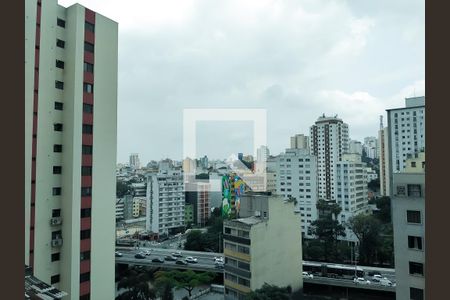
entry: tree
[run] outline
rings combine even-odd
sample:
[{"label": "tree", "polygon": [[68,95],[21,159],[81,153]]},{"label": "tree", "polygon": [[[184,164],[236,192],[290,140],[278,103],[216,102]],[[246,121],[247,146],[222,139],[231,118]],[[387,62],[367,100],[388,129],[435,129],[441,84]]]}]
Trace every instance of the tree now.
[{"label": "tree", "polygon": [[390,197],[384,196],[375,200],[376,205],[379,210],[375,216],[383,223],[391,223],[391,202]]},{"label": "tree", "polygon": [[138,273],[132,269],[128,274],[119,281],[117,288],[118,290],[123,289],[127,290],[115,298],[118,300],[146,300],[150,299],[152,300],[156,299],[156,294],[155,290],[151,289],[148,283],[150,279],[147,273]]},{"label": "tree", "polygon": [[128,184],[124,182],[119,180],[116,184],[116,196],[117,198],[121,198],[130,192],[130,188]]},{"label": "tree", "polygon": [[357,237],[359,241],[360,262],[364,264],[373,264],[376,254],[376,250],[379,246],[380,242],[381,222],[372,215],[359,214],[349,219],[349,227]]},{"label": "tree", "polygon": [[374,192],[379,190],[380,188],[380,180],[381,179],[377,178],[372,180],[368,183],[368,188],[373,191],[374,191]]},{"label": "tree", "polygon": [[249,300],[288,300],[291,298],[291,294],[292,290],[290,286],[284,287],[279,287],[277,286],[264,283],[262,287],[261,288],[254,291],[252,291],[248,294],[246,299]]},{"label": "tree", "polygon": [[155,279],[154,284],[157,290],[157,293],[161,300],[173,300],[174,297],[172,289],[174,288],[174,283],[168,278],[164,276],[159,276],[161,277],[156,277],[156,281]]},{"label": "tree", "polygon": [[184,289],[189,292],[189,297],[193,296],[192,295],[192,290],[199,285],[204,284],[211,282],[214,278],[216,274],[209,272],[203,272],[197,273],[191,270],[181,271],[176,270],[167,272],[163,271],[159,271],[155,274],[156,282],[160,281],[169,283],[177,289]]}]

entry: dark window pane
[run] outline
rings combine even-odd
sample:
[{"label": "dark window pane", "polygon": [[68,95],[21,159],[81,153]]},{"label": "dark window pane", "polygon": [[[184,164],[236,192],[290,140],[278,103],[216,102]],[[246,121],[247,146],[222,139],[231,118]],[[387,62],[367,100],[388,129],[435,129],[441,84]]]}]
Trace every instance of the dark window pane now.
[{"label": "dark window pane", "polygon": [[87,124],[83,124],[83,133],[86,134],[92,134],[93,132],[93,125]]},{"label": "dark window pane", "polygon": [[55,152],[62,152],[62,145],[60,144],[55,144],[53,150]]},{"label": "dark window pane", "polygon": [[93,93],[93,85],[88,83],[84,83],[83,86],[83,91],[87,93]]},{"label": "dark window pane", "polygon": [[85,103],[83,103],[83,112],[89,113],[93,113],[93,105]]},{"label": "dark window pane", "polygon": [[63,124],[59,123],[55,123],[54,126],[54,130],[57,131],[63,131]]},{"label": "dark window pane", "polygon": [[59,68],[64,69],[64,61],[58,60],[56,60],[56,67]]},{"label": "dark window pane", "polygon": [[54,196],[59,195],[61,195],[61,187],[54,187],[53,190],[53,194]]},{"label": "dark window pane", "polygon": [[83,218],[90,217],[91,215],[91,208],[84,208],[82,209],[81,210],[81,214],[80,212],[81,218]]},{"label": "dark window pane", "polygon": [[88,272],[86,273],[80,274],[80,283],[87,281],[91,280],[90,279],[90,272]]},{"label": "dark window pane", "polygon": [[82,154],[92,154],[92,146],[88,145],[82,145]]},{"label": "dark window pane", "polygon": [[59,18],[57,18],[57,25],[60,27],[65,28],[65,21]]},{"label": "dark window pane", "polygon": [[85,229],[87,230],[81,230],[80,233],[80,238],[81,240],[88,239],[91,237],[91,233],[90,229]]},{"label": "dark window pane", "polygon": [[55,81],[55,88],[63,90],[64,88],[64,82],[59,81]]},{"label": "dark window pane", "polygon": [[57,275],[51,276],[51,284],[54,284],[59,282],[60,280],[60,276],[59,274]]},{"label": "dark window pane", "polygon": [[56,43],[57,47],[64,48],[65,48],[65,41],[58,39],[57,39]]},{"label": "dark window pane", "polygon": [[53,174],[61,174],[62,172],[62,167],[60,166],[53,166]]},{"label": "dark window pane", "polygon": [[63,103],[61,102],[55,102],[54,105],[55,110],[63,110]]},{"label": "dark window pane", "polygon": [[59,261],[60,259],[60,253],[55,253],[51,254],[51,259],[52,263],[54,261]]},{"label": "dark window pane", "polygon": [[81,175],[84,176],[91,176],[92,174],[92,167],[90,166],[82,166],[81,169]]},{"label": "dark window pane", "polygon": [[81,252],[80,255],[80,259],[81,261],[85,260],[89,260],[90,258],[90,251],[84,251],[86,252]]},{"label": "dark window pane", "polygon": [[61,215],[61,209],[53,209],[52,212],[52,217],[60,217]]},{"label": "dark window pane", "polygon": [[86,62],[84,62],[84,72],[86,72],[93,73],[94,71],[94,65],[90,63]]},{"label": "dark window pane", "polygon": [[91,23],[86,21],[85,24],[85,30],[88,31],[93,32],[94,34],[95,30],[95,25]]},{"label": "dark window pane", "polygon": [[410,223],[416,223],[420,224],[421,222],[421,218],[420,211],[414,211],[408,210],[407,213],[407,222]]},{"label": "dark window pane", "polygon": [[410,300],[423,300],[424,298],[424,294],[423,289],[413,288],[411,286],[410,291]]},{"label": "dark window pane", "polygon": [[86,43],[85,41],[84,46],[85,51],[92,53],[94,53],[94,44],[87,42]]},{"label": "dark window pane", "polygon": [[81,196],[91,196],[91,187],[82,187],[81,190]]},{"label": "dark window pane", "polygon": [[421,263],[413,262],[409,262],[409,273],[412,275],[423,275],[423,264]]}]

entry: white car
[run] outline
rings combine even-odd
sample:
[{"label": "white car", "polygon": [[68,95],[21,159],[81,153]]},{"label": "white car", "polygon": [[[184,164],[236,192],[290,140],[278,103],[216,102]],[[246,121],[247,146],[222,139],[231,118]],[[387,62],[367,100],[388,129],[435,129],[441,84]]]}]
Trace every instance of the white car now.
[{"label": "white car", "polygon": [[217,262],[224,262],[224,258],[222,257],[214,257],[214,261]]},{"label": "white car", "polygon": [[144,250],[142,253],[147,256],[151,255],[151,251],[149,250]]},{"label": "white car", "polygon": [[302,272],[303,278],[307,278],[312,279],[314,278],[314,275],[307,272]]},{"label": "white car", "polygon": [[380,280],[384,278],[380,275],[379,274],[375,274],[374,276],[373,274],[373,278],[380,279]]},{"label": "white car", "polygon": [[354,282],[357,284],[361,284],[366,285],[370,284],[370,281],[365,279],[361,277],[357,277],[359,278],[354,278]]},{"label": "white car", "polygon": [[189,256],[187,257],[186,257],[185,261],[189,263],[197,263],[197,258],[196,258]]},{"label": "white car", "polygon": [[380,284],[384,286],[393,286],[393,284],[390,280],[385,277],[386,278],[380,279]]}]

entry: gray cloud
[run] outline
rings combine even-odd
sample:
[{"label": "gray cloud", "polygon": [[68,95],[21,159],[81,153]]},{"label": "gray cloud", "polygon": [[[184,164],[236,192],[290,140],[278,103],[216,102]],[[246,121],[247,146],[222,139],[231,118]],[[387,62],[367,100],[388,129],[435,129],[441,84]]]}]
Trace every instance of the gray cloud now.
[{"label": "gray cloud", "polygon": [[[377,134],[379,114],[385,114],[385,109],[403,105],[404,97],[424,94],[424,0],[338,1],[306,0],[302,1],[237,1],[203,1],[199,0],[171,1],[142,0],[120,1],[85,0],[80,3],[119,22],[119,72],[118,161],[126,162],[130,152],[139,152],[143,162],[168,157],[179,159],[182,154],[182,113],[184,108],[266,108],[268,115],[268,144],[272,153],[278,153],[289,145],[289,136],[298,133],[308,133],[310,127],[321,113],[337,114],[349,123],[351,137],[360,140],[367,136]],[[217,137],[198,144],[203,153],[215,158],[223,152],[246,148],[252,133],[243,127],[241,136],[224,136],[227,126],[211,126],[202,133],[206,138],[215,128]],[[62,0],[62,5],[71,5],[73,0]],[[234,124],[231,131],[238,132]]]}]

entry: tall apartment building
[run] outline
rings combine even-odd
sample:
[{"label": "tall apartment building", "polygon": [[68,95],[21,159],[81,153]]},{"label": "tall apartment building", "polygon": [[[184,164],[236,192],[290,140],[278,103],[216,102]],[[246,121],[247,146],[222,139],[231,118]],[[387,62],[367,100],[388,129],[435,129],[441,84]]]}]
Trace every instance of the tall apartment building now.
[{"label": "tall apartment building", "polygon": [[179,231],[184,225],[184,213],[185,197],[183,175],[180,169],[165,169],[160,171],[156,174],[149,174],[147,178],[146,230],[161,235],[167,235]]},{"label": "tall apartment building", "polygon": [[[358,154],[343,154],[341,161],[337,162],[336,169],[337,197],[336,196],[337,203],[341,206],[342,210],[338,217],[338,222],[343,223],[348,222],[349,218],[361,213],[368,213],[368,197],[366,164],[361,162],[361,156]],[[341,239],[354,242],[358,240],[351,230],[347,229],[346,232],[346,236]]]},{"label": "tall apartment building", "polygon": [[290,148],[293,149],[307,149],[309,148],[309,144],[308,137],[303,134],[296,134],[296,135],[290,138]]},{"label": "tall apartment building", "polygon": [[370,158],[374,159],[379,157],[378,150],[378,142],[376,137],[368,137],[364,138],[364,143],[363,147],[366,153],[366,156]]},{"label": "tall apartment building", "polygon": [[380,196],[390,196],[390,171],[391,173],[390,165],[390,161],[389,132],[389,128],[381,126],[378,136],[379,161],[380,183]]},{"label": "tall apartment building", "polygon": [[[407,157],[411,154],[413,155],[420,152],[425,152],[425,96],[419,97],[405,98],[405,108],[387,109],[389,136],[389,164],[391,173],[397,173],[403,171]],[[392,188],[392,176],[389,180]]]},{"label": "tall apartment building", "polygon": [[210,183],[199,182],[197,183],[185,183],[186,189],[185,194],[185,198],[186,204],[191,204],[193,211],[193,223],[199,226],[205,226],[211,214],[210,205],[211,200],[210,197]]},{"label": "tall apartment building", "polygon": [[25,264],[30,265],[35,276],[68,293],[70,299],[113,299],[115,295],[114,270],[115,218],[115,171],[116,165],[118,24],[111,20],[78,4],[66,8],[59,5],[56,0],[25,1],[25,172]]},{"label": "tall apartment building", "polygon": [[301,232],[307,237],[312,237],[310,230],[310,224],[317,219],[317,210],[316,206],[318,198],[317,161],[316,157],[310,154],[308,149],[286,149],[286,151],[278,156],[277,175],[277,183],[276,193],[286,198],[294,198],[298,201],[295,207],[295,213],[300,214],[301,224]]},{"label": "tall apartment building", "polygon": [[139,157],[138,153],[132,153],[129,158],[129,166],[134,169],[139,169],[141,166]]},{"label": "tall apartment building", "polygon": [[350,140],[349,145],[349,153],[355,153],[361,155],[362,155],[362,151],[363,147],[361,142],[359,141],[354,140]]},{"label": "tall apartment building", "polygon": [[225,260],[224,275],[225,299],[243,299],[250,291],[258,289],[265,283],[281,286],[290,286],[294,292],[301,293],[303,285],[302,273],[302,256],[300,220],[294,212],[294,201],[287,201],[279,196],[273,196],[262,193],[252,193],[242,196],[241,203],[240,219],[224,220],[224,252]]},{"label": "tall apartment building", "polygon": [[146,197],[147,188],[146,186],[146,182],[140,182],[138,183],[132,183],[131,186],[132,191],[133,195],[133,196],[138,197]]},{"label": "tall apartment building", "polygon": [[425,158],[424,153],[419,153],[406,160],[404,164],[406,166],[403,172],[393,174],[393,187],[392,204],[394,236],[394,251],[396,271],[396,291],[397,299],[406,299],[421,300],[425,299],[425,189]]},{"label": "tall apartment building", "polygon": [[348,125],[340,119],[336,117],[327,117],[323,114],[310,129],[310,139],[311,143],[310,147],[311,154],[317,157],[318,173],[319,198],[329,200],[335,200],[336,198],[335,176],[336,172],[336,163],[341,160],[343,154],[349,152],[349,138]]}]

